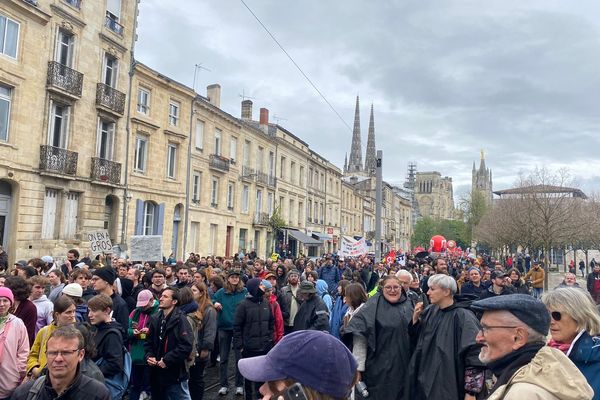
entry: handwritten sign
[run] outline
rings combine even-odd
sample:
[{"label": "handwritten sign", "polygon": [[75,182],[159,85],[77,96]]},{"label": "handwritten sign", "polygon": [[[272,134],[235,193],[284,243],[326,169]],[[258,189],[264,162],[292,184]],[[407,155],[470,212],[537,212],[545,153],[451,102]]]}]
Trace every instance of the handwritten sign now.
[{"label": "handwritten sign", "polygon": [[112,245],[109,234],[107,230],[98,230],[94,231],[88,232],[87,236],[90,243],[90,248],[93,256],[100,254],[107,253],[112,253]]},{"label": "handwritten sign", "polygon": [[162,261],[162,236],[158,235],[139,235],[135,236],[131,236],[130,245],[130,259],[137,261]]}]

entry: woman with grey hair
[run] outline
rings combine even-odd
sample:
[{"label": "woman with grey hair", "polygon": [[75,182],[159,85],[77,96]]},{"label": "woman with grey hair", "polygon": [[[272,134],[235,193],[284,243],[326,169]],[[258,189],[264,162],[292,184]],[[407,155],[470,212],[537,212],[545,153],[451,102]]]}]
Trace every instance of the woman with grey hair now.
[{"label": "woman with grey hair", "polygon": [[452,400],[459,399],[472,400],[483,395],[485,368],[479,359],[480,346],[475,341],[479,328],[477,318],[469,308],[471,302],[464,302],[454,297],[457,291],[456,281],[450,276],[443,274],[435,274],[428,279],[428,293],[431,305],[424,309],[422,303],[416,304],[411,323],[408,330],[415,347],[408,370],[408,398],[421,399]]},{"label": "woman with grey hair", "polygon": [[594,390],[594,400],[600,400],[600,315],[593,300],[588,292],[577,288],[558,288],[550,292],[545,293],[542,297],[542,301],[546,306],[551,316],[550,330],[551,338],[548,345],[564,352],[577,367],[585,377],[588,383]]}]

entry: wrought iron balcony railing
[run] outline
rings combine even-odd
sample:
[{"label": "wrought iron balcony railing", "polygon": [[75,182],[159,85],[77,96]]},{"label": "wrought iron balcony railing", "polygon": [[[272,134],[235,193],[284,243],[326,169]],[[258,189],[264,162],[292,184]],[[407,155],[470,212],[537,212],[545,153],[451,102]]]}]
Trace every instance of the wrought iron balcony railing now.
[{"label": "wrought iron balcony railing", "polygon": [[124,108],[126,95],[123,93],[107,85],[102,83],[97,83],[96,104],[102,106],[103,106],[121,115],[124,113]]},{"label": "wrought iron balcony railing", "polygon": [[211,154],[209,157],[209,167],[223,172],[228,172],[230,166],[229,159],[225,157],[215,154]]},{"label": "wrought iron balcony railing", "polygon": [[105,26],[112,31],[122,36],[123,34],[124,27],[118,21],[113,18],[109,16],[106,16],[105,22]]},{"label": "wrought iron balcony railing", "polygon": [[61,89],[74,96],[81,97],[83,80],[83,74],[66,66],[54,61],[48,62],[47,85]]},{"label": "wrought iron balcony railing", "polygon": [[120,184],[121,176],[121,164],[117,162],[95,157],[92,157],[91,172],[91,178],[94,180],[112,184],[116,185]]},{"label": "wrought iron balcony railing", "polygon": [[253,225],[258,226],[268,226],[270,221],[270,217],[268,213],[262,212],[258,213],[255,213],[253,219]]},{"label": "wrought iron balcony railing", "polygon": [[268,185],[272,187],[276,187],[277,182],[277,178],[275,176],[271,175],[269,175],[268,178]]},{"label": "wrought iron balcony railing", "polygon": [[240,178],[243,180],[248,181],[253,181],[256,174],[255,170],[253,168],[246,166],[242,166],[242,173]]},{"label": "wrought iron balcony railing", "polygon": [[40,170],[58,173],[68,175],[75,175],[77,169],[78,153],[61,148],[47,145],[40,145]]}]

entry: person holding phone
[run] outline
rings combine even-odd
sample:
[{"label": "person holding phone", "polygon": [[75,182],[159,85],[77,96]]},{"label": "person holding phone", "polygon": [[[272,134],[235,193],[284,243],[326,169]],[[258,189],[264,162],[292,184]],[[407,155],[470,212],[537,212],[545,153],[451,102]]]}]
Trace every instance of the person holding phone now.
[{"label": "person holding phone", "polygon": [[265,355],[242,359],[238,363],[239,371],[246,379],[256,382],[265,382],[259,390],[264,399],[281,400],[293,399],[320,400],[340,400],[348,398],[351,390],[357,379],[357,364],[352,354],[340,340],[329,334],[321,331],[305,330],[291,333],[287,335]]}]

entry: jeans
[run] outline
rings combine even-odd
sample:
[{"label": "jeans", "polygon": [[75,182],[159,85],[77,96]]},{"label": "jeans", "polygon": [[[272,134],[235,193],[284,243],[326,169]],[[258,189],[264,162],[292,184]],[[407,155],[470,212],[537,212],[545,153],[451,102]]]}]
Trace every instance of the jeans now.
[{"label": "jeans", "polygon": [[[232,330],[226,330],[218,329],[220,361],[219,370],[219,375],[220,385],[223,387],[228,387],[228,368],[229,354],[232,346],[233,332]],[[241,357],[241,353],[239,349],[234,349],[235,358],[236,380],[236,387],[243,387],[244,379],[240,373],[237,365],[239,360]]]},{"label": "jeans", "polygon": [[[259,392],[259,388],[263,385],[264,382],[256,382],[244,379],[244,384],[245,400],[249,400],[260,399],[263,397]],[[267,354],[267,351],[261,352],[248,351],[244,350],[242,354],[242,358],[248,358]]]},{"label": "jeans", "polygon": [[204,392],[205,385],[204,378],[204,371],[206,366],[209,361],[210,357],[203,358],[205,359],[196,358],[195,364],[189,368],[189,384],[190,394],[193,400],[202,400]]},{"label": "jeans", "polygon": [[543,288],[532,288],[532,293],[534,298],[539,299],[541,299],[543,291]]},{"label": "jeans", "polygon": [[134,364],[132,367],[129,390],[129,400],[139,400],[140,395],[142,391],[147,391],[145,392],[150,393],[150,371],[148,366],[144,365]]}]

